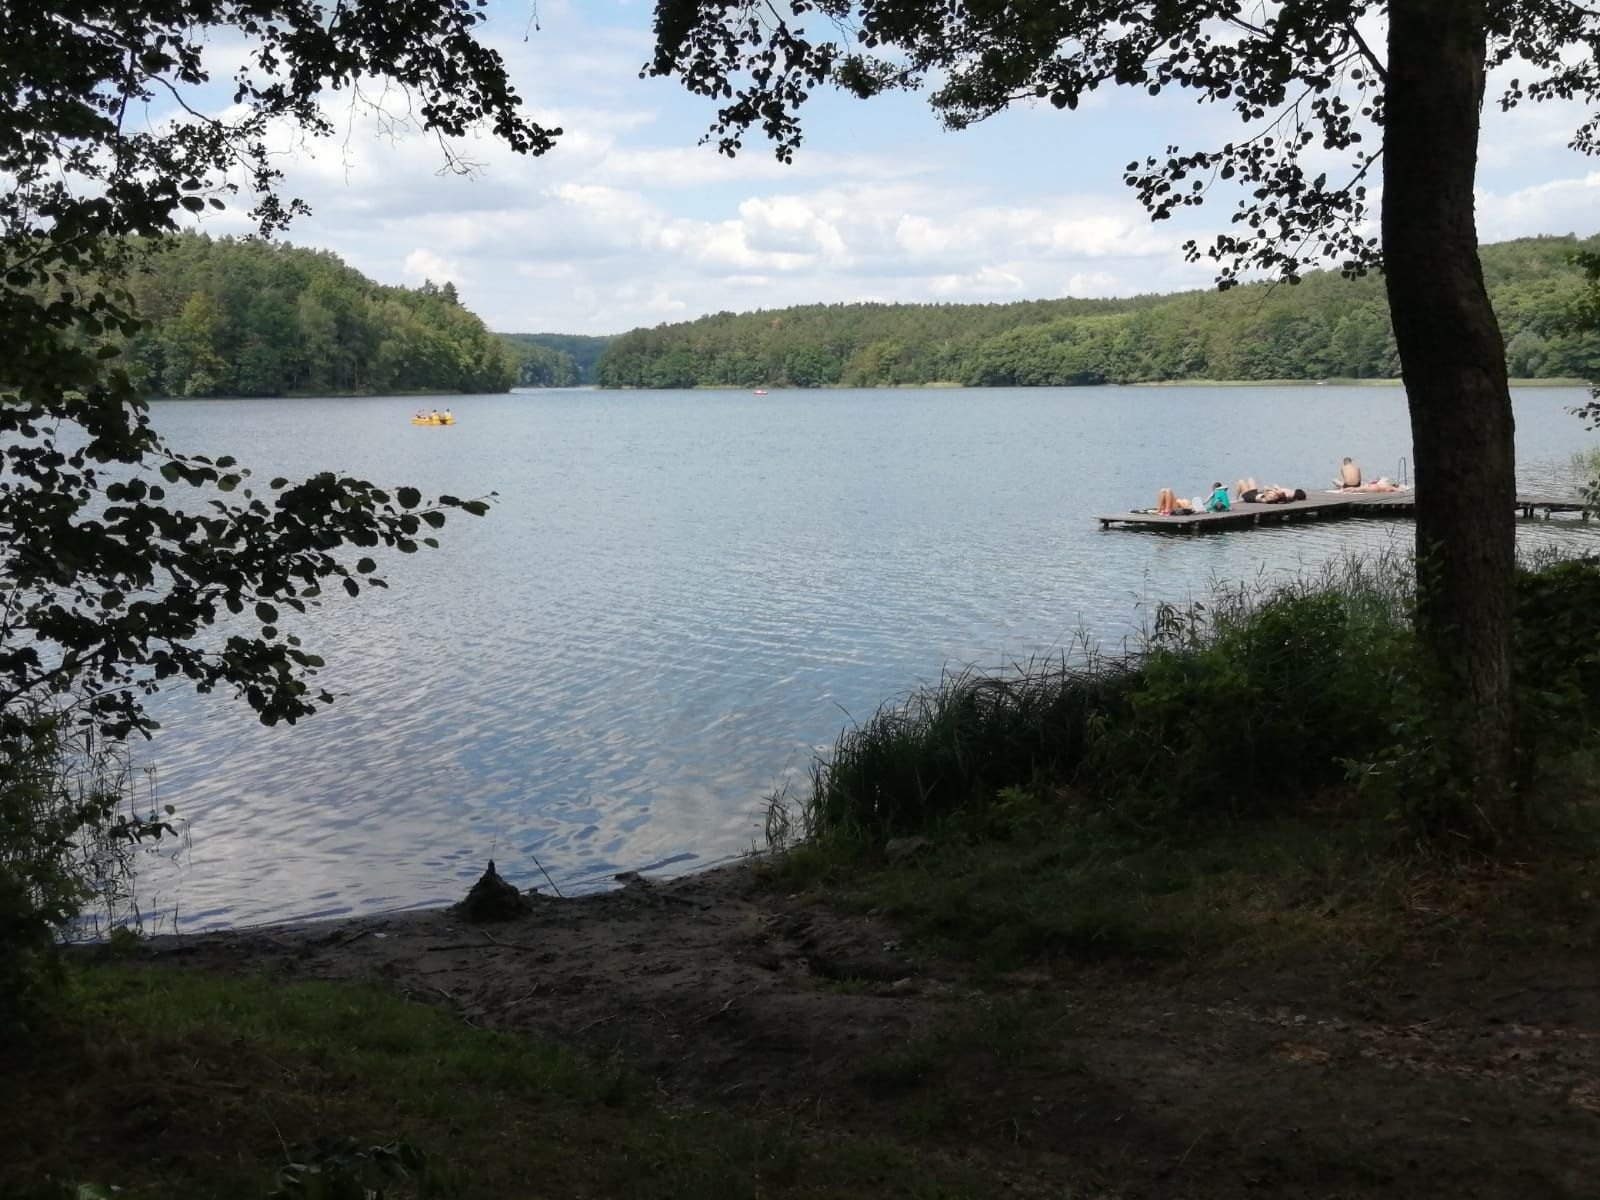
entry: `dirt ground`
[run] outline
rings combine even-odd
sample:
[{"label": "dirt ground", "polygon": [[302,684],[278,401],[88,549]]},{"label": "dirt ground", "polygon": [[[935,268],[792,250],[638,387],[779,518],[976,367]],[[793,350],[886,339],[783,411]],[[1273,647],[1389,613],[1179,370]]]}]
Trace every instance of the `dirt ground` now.
[{"label": "dirt ground", "polygon": [[147,951],[157,963],[303,979],[369,980],[452,1011],[474,1026],[532,1032],[640,1072],[667,1102],[785,1117],[798,1132],[845,1122],[983,1167],[1024,1195],[1134,1197],[1600,1197],[1600,965],[1578,953],[1462,951],[1376,964],[1347,954],[1225,969],[1203,963],[1154,970],[1125,967],[983,978],[905,946],[895,927],[787,894],[769,873],[741,865],[660,884],[637,880],[608,895],[538,902],[526,918],[472,926],[446,910],[153,940]]}]

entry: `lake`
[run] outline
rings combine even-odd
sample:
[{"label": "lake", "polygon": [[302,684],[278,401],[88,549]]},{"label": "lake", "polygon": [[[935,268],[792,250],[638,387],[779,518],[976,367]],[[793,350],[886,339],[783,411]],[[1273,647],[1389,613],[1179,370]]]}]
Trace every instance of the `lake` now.
[{"label": "lake", "polygon": [[[385,565],[391,589],[332,599],[300,628],[339,702],[297,727],[263,728],[241,703],[178,692],[158,699],[165,728],[139,754],[158,796],[189,823],[177,869],[146,866],[139,899],[192,929],[433,905],[458,900],[491,856],[513,882],[574,892],[604,886],[615,871],[684,872],[725,860],[758,845],[766,795],[803,788],[810,763],[847,724],[952,665],[994,666],[1071,646],[1082,633],[1113,644],[1144,624],[1155,601],[1202,593],[1210,582],[1303,571],[1347,550],[1409,544],[1411,523],[1356,520],[1185,537],[1100,529],[1092,514],[1150,505],[1163,484],[1191,497],[1242,475],[1311,488],[1325,486],[1347,453],[1373,475],[1406,473],[1411,444],[1404,396],[1397,387],[1319,387],[943,390],[611,393],[579,390],[449,398],[459,423],[447,429],[411,426],[414,398],[156,402],[154,422],[179,450],[234,454],[264,478],[330,469],[467,497],[500,494],[488,518],[452,517],[439,549]],[[1586,397],[1581,389],[1532,388],[1516,392],[1521,485],[1570,492],[1570,457],[1594,439],[1564,409]],[[1594,531],[1567,526],[1524,534],[1599,549]]]}]

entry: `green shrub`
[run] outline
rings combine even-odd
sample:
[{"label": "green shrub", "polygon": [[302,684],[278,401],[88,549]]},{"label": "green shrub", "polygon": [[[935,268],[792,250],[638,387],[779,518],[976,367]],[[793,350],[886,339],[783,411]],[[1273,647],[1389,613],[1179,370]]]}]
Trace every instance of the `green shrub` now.
[{"label": "green shrub", "polygon": [[1097,785],[1120,795],[1157,801],[1164,812],[1250,814],[1279,811],[1285,791],[1321,788],[1345,778],[1345,759],[1380,746],[1403,703],[1410,637],[1385,599],[1358,591],[1280,592],[1253,608],[1234,608],[1213,623],[1197,645],[1150,650],[1139,669],[1128,720],[1104,732],[1092,761]]},{"label": "green shrub", "polygon": [[987,828],[1006,789],[1048,790],[1065,786],[1136,821],[1173,822],[1280,812],[1303,793],[1345,781],[1351,760],[1378,760],[1413,706],[1406,564],[1393,558],[1335,563],[1319,576],[1262,587],[1216,587],[1209,603],[1158,606],[1146,645],[1117,658],[1085,652],[1081,662],[1033,664],[1009,677],[954,674],[842,734],[831,757],[813,768],[813,794],[802,823],[812,834],[880,837],[928,830],[959,813],[968,828]]},{"label": "green shrub", "polygon": [[814,833],[881,836],[927,829],[954,812],[988,803],[1002,790],[1073,774],[1102,723],[1125,710],[1132,678],[1116,663],[1079,670],[1055,660],[1032,664],[1010,679],[967,673],[946,676],[939,687],[918,692],[901,704],[883,707],[866,722],[841,734],[831,757],[814,765],[812,798],[805,814],[805,826]]},{"label": "green shrub", "polygon": [[1535,760],[1540,750],[1553,744],[1569,744],[1592,736],[1600,719],[1600,575],[1600,560],[1592,557],[1565,561],[1518,571],[1514,601],[1514,664],[1519,716],[1519,742],[1527,757]]}]

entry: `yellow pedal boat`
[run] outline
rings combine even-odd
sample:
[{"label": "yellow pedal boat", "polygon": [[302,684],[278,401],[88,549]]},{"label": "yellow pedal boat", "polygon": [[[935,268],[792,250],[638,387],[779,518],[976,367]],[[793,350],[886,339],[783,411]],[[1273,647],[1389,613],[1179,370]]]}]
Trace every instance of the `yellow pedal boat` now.
[{"label": "yellow pedal boat", "polygon": [[436,416],[414,416],[411,420],[412,424],[426,426],[451,425],[455,422],[453,416],[446,414]]}]

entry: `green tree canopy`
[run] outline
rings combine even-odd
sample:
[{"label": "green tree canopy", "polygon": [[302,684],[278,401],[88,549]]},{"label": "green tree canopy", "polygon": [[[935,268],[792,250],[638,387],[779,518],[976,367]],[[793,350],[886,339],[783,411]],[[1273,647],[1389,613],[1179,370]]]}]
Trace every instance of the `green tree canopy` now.
[{"label": "green tree canopy", "polygon": [[[426,282],[416,289],[377,285],[328,252],[303,249],[278,242],[187,234],[162,240],[124,282],[143,325],[126,343],[125,356],[135,383],[154,396],[272,396],[288,394],[375,394],[417,390],[471,392],[505,391],[515,380],[515,365],[507,347],[453,296],[453,287]],[[196,308],[209,314],[201,323],[191,319]]]},{"label": "green tree canopy", "polygon": [[[612,341],[598,367],[599,383],[616,387],[662,387],[664,357],[683,347],[693,356],[694,386],[802,386],[802,377],[792,371],[794,354],[812,348],[829,356],[821,384],[865,387],[952,382],[968,386],[1063,386],[1184,380],[1302,380],[1395,378],[1400,368],[1382,281],[1373,275],[1350,280],[1333,271],[1312,271],[1296,286],[1258,283],[1223,292],[1202,291],[1114,300],[1059,300],[996,304],[832,304],[712,316],[625,333]],[[1514,377],[1587,378],[1600,368],[1600,334],[1566,327],[1566,314],[1583,289],[1583,273],[1572,261],[1575,253],[1600,246],[1600,239],[1533,237],[1482,249],[1492,302],[1507,337],[1507,362]]]}]

